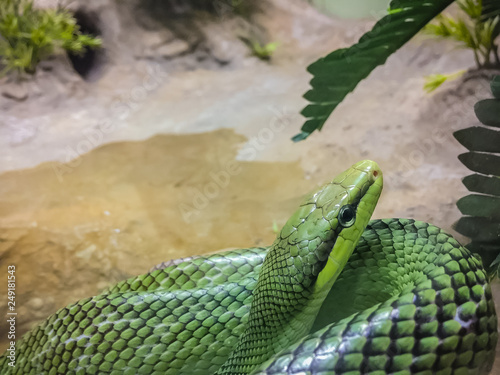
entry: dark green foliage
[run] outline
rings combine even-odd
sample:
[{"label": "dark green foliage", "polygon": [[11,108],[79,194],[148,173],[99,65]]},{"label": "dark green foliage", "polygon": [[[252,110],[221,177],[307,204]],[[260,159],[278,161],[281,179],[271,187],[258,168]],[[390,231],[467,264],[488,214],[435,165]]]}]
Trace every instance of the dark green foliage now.
[{"label": "dark green foliage", "polygon": [[473,150],[479,152],[496,152],[500,143],[500,132],[490,129],[482,127],[472,127],[455,132],[455,137],[469,150]]},{"label": "dark green foliage", "polygon": [[[482,0],[482,12],[481,17],[485,20],[491,20],[500,17],[500,2],[497,0]],[[497,23],[494,34],[492,35],[493,39],[494,39],[500,35],[500,23]]]},{"label": "dark green foliage", "polygon": [[499,98],[500,98],[500,76],[495,76],[492,81],[491,84],[491,89],[494,96],[494,97]]},{"label": "dark green foliage", "polygon": [[[491,219],[485,217],[463,216],[455,225],[455,230],[460,233],[466,236],[475,239],[466,247],[470,250],[479,254],[486,266],[490,265],[489,270],[497,274],[498,270],[491,269],[492,263],[497,257],[499,254],[499,244],[494,242],[498,239],[498,223]],[[490,248],[495,250],[495,252],[488,252],[486,253],[482,250],[486,248]]]},{"label": "dark green foliage", "polygon": [[[482,10],[482,20],[489,20],[500,19],[500,1],[496,0],[482,0],[483,9]],[[495,40],[500,34],[500,22],[497,22],[492,35],[493,42],[493,46],[495,53],[496,64],[498,65],[500,64],[500,60],[498,52],[498,46],[495,42]]]},{"label": "dark green foliage", "polygon": [[0,64],[1,74],[14,70],[21,72],[33,73],[38,63],[43,59],[62,50],[66,50],[76,54],[84,52],[85,48],[94,48],[101,45],[100,39],[80,33],[79,28],[73,16],[67,11],[63,9],[36,9],[33,5],[33,0],[0,0]]},{"label": "dark green foliage", "polygon": [[500,101],[493,99],[487,99],[476,103],[475,108],[476,117],[484,124],[489,126],[500,127],[500,116],[497,114],[500,113]]},{"label": "dark green foliage", "polygon": [[476,192],[486,194],[494,195],[500,191],[500,178],[494,177],[490,177],[482,175],[476,174],[465,177],[462,181],[468,190],[472,192]]},{"label": "dark green foliage", "polygon": [[500,156],[474,151],[473,151],[459,155],[459,160],[467,167],[472,170],[483,174],[500,176]]},{"label": "dark green foliage", "polygon": [[[487,127],[476,126],[458,131],[454,133],[455,138],[470,151],[460,155],[459,159],[471,170],[480,173],[469,175],[462,180],[469,191],[481,194],[471,194],[460,199],[456,204],[464,216],[455,225],[455,229],[460,233],[471,238],[471,243],[467,246],[470,250],[478,253],[483,259],[485,265],[493,275],[500,275],[500,130]],[[476,115],[484,125],[500,128],[500,94],[499,90],[500,76],[496,76],[492,81],[491,86],[495,99],[488,99],[478,102],[475,106]]]},{"label": "dark green foliage", "polygon": [[500,218],[500,197],[472,194],[462,198],[457,202],[457,206],[462,213],[468,215],[475,216],[490,217],[496,219]]},{"label": "dark green foliage", "polygon": [[431,1],[413,0],[393,0],[390,5],[389,14],[382,18],[369,32],[362,36],[358,43],[349,48],[339,49],[315,62],[308,67],[308,71],[314,76],[310,83],[312,88],[303,96],[311,103],[301,112],[307,119],[299,134],[292,139],[298,141],[305,139],[315,130],[321,130],[325,122],[336,107],[345,97],[349,93],[378,66],[384,64],[388,57],[402,46],[431,20],[445,9],[454,0],[435,0]]},{"label": "dark green foliage", "polygon": [[482,0],[482,17],[486,19],[490,19],[496,17],[500,15],[500,2],[497,0]]}]

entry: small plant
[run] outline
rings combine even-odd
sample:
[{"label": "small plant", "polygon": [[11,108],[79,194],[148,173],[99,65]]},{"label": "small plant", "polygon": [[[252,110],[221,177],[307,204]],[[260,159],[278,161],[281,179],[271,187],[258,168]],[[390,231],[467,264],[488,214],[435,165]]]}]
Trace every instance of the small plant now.
[{"label": "small plant", "polygon": [[[435,37],[454,40],[460,47],[472,50],[474,55],[475,62],[478,69],[500,67],[500,60],[497,46],[495,40],[499,34],[500,19],[500,15],[492,14],[483,8],[483,0],[460,0],[456,2],[464,15],[455,18],[451,16],[441,14],[437,16],[434,23],[430,23],[424,28],[424,32]],[[462,75],[462,71],[447,75],[437,74],[426,77],[426,83],[424,88],[428,93],[436,89],[447,80],[451,79],[455,79]]]},{"label": "small plant", "polygon": [[62,8],[54,9],[36,9],[33,5],[33,0],[0,0],[0,63],[0,76],[12,71],[34,73],[39,62],[49,56],[64,50],[76,54],[83,53],[86,48],[95,48],[101,46],[101,39],[81,33],[75,19],[70,12]]},{"label": "small plant", "polygon": [[262,60],[270,60],[273,54],[278,46],[278,42],[272,42],[265,44],[263,44],[255,38],[249,38],[240,36],[240,38],[250,49],[253,55],[257,57]]},{"label": "small plant", "polygon": [[425,77],[426,82],[425,82],[424,86],[424,90],[429,93],[435,90],[443,84],[444,82],[457,79],[463,75],[464,73],[465,75],[466,70],[462,70],[457,72],[449,74],[433,74]]},{"label": "small plant", "polygon": [[257,41],[253,41],[251,45],[252,54],[262,60],[270,60],[270,59],[277,48],[278,47],[278,43],[277,42],[273,42],[269,43],[263,45]]},{"label": "small plant", "polygon": [[[497,26],[499,22],[500,16],[496,16],[489,18],[483,17],[483,4],[482,0],[460,0],[456,3],[467,17],[461,16],[454,18],[450,16],[441,14],[437,17],[435,23],[431,23],[424,28],[425,33],[441,38],[454,40],[463,48],[471,49],[473,51],[476,64],[478,68],[489,68],[500,64],[500,60],[498,52],[498,47],[495,43],[495,40],[498,35],[498,30]],[[493,57],[494,63],[492,61]]]}]

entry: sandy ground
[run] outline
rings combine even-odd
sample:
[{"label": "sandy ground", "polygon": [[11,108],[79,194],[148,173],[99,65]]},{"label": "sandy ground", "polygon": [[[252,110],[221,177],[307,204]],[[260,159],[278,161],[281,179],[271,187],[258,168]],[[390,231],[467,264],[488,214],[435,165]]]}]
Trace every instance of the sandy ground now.
[{"label": "sandy ground", "polygon": [[[304,194],[360,159],[376,159],[385,173],[386,189],[374,217],[409,217],[434,223],[452,232],[451,225],[461,216],[454,203],[467,192],[459,180],[469,173],[456,158],[464,149],[450,136],[453,131],[476,123],[472,108],[477,100],[488,96],[487,80],[479,78],[451,84],[431,96],[422,91],[423,75],[467,68],[473,63],[469,52],[455,50],[451,45],[417,38],[375,72],[351,94],[328,121],[323,131],[298,144],[289,141],[304,122],[299,113],[306,103],[301,96],[308,88],[307,64],[334,49],[352,43],[375,20],[349,21],[332,20],[297,2],[275,0],[267,13],[259,15],[259,22],[281,46],[269,64],[248,57],[241,64],[220,69],[200,69],[171,72],[154,63],[119,64],[107,70],[101,79],[92,83],[76,82],[73,96],[48,99],[44,96],[14,105],[4,103],[0,120],[0,262],[17,266],[18,325],[20,334],[60,307],[76,299],[91,295],[112,283],[145,270],[163,260],[226,248],[271,244],[274,236],[273,227],[282,225]],[[5,313],[6,301],[1,299],[0,314]]]}]

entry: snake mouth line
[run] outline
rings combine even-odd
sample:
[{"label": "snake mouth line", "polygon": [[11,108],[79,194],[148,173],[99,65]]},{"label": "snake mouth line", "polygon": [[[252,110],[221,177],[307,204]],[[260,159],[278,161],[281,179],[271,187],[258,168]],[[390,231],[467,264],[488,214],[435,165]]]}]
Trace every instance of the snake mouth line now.
[{"label": "snake mouth line", "polygon": [[[323,212],[323,218],[327,217],[333,231],[332,236],[332,244],[323,267],[316,278],[315,290],[323,292],[331,287],[347,263],[358,242],[365,227],[368,223],[374,210],[382,189],[383,182],[382,172],[376,162],[365,160],[354,165],[332,181],[332,185],[338,189],[342,189],[342,194],[333,194],[330,202],[323,207],[336,206],[335,211]],[[324,199],[320,195],[319,200]]]},{"label": "snake mouth line", "polygon": [[333,261],[331,262],[335,263],[336,266],[341,267],[341,265],[331,254],[328,256],[328,260]]}]

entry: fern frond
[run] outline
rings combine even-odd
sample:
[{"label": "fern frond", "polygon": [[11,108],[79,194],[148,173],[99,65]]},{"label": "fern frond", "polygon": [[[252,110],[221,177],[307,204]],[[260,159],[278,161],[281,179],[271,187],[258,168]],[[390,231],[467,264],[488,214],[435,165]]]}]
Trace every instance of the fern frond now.
[{"label": "fern frond", "polygon": [[500,128],[500,89],[500,76],[496,76],[491,85],[495,99],[482,100],[475,105],[475,111],[478,118],[486,126],[477,126],[457,131],[453,136],[470,151],[460,155],[459,158],[465,166],[477,173],[464,177],[463,182],[468,190],[475,193],[461,198],[456,205],[464,216],[455,224],[455,229],[460,233],[471,238],[471,243],[467,246],[471,251],[479,253],[485,265],[492,275],[500,275],[500,130],[494,129],[495,127]]},{"label": "fern frond", "polygon": [[427,24],[431,20],[445,9],[454,0],[393,0],[389,8],[389,14],[382,18],[369,32],[362,36],[358,43],[349,48],[339,49],[310,65],[307,70],[314,76],[310,82],[312,88],[303,96],[311,103],[303,109],[302,114],[306,119],[300,133],[293,137],[294,142],[305,139],[313,132],[321,129],[330,115],[342,100],[364,79],[378,66],[384,64],[388,57],[402,46]]}]

